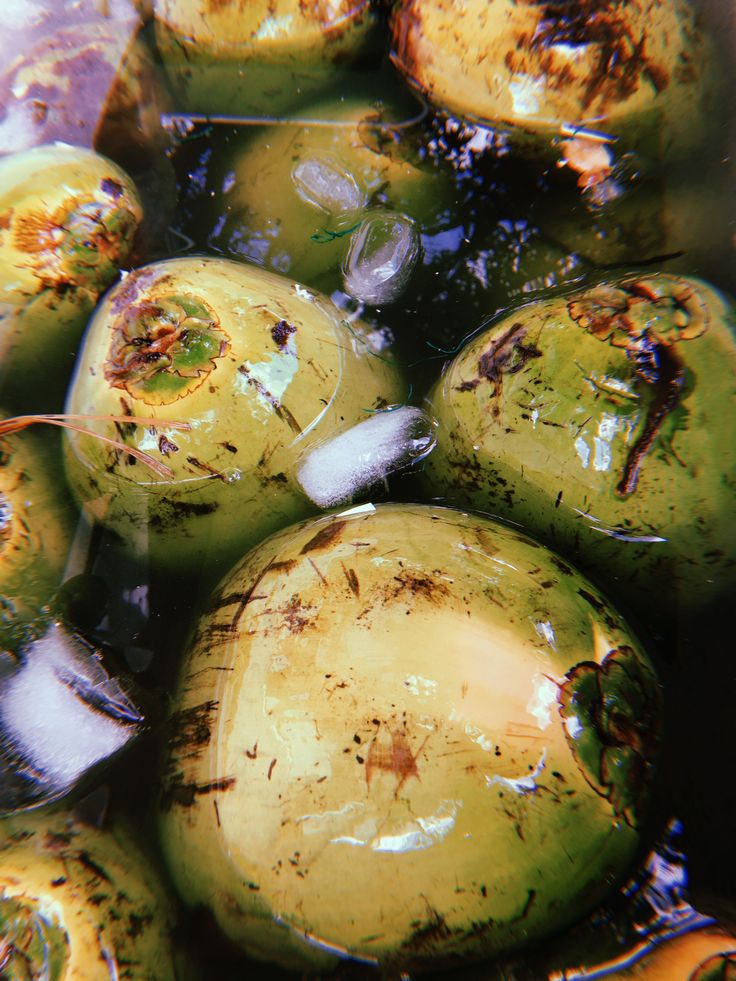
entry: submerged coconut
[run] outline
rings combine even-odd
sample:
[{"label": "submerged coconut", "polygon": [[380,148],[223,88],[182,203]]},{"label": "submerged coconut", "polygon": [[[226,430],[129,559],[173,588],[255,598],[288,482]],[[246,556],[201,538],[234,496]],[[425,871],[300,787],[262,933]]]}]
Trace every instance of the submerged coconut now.
[{"label": "submerged coconut", "polygon": [[56,142],[0,158],[0,354],[2,358],[0,389],[7,404],[30,411],[59,411],[81,336],[99,295],[113,282],[130,258],[142,216],[141,203],[132,180],[115,164],[92,150]]},{"label": "submerged coconut", "polygon": [[516,145],[534,153],[547,152],[564,136],[573,137],[579,128],[598,130],[620,139],[627,150],[636,149],[656,158],[683,152],[702,139],[711,93],[714,51],[700,29],[693,6],[685,0],[628,0],[585,0],[571,4],[524,0],[402,0],[393,11],[394,61],[407,78],[434,103],[449,112],[506,130]]},{"label": "submerged coconut", "polygon": [[130,981],[168,981],[177,976],[172,956],[170,934],[172,922],[170,901],[150,862],[126,832],[98,831],[64,812],[41,812],[0,822],[0,970],[7,979],[46,978],[56,981],[99,981],[100,977],[126,978]]},{"label": "submerged coconut", "polygon": [[[13,658],[19,644],[26,636],[30,626],[48,605],[60,586],[76,520],[75,510],[65,491],[58,446],[55,441],[37,433],[0,436],[0,657]],[[8,425],[4,417],[0,425]]]},{"label": "submerged coconut", "polygon": [[156,42],[171,83],[177,108],[184,111],[258,115],[269,118],[332,83],[340,68],[363,55],[373,33],[375,18],[368,0],[249,0],[245,5],[234,0],[220,0],[215,4],[199,0],[153,0]]},{"label": "submerged coconut", "polygon": [[132,272],[105,297],[90,325],[68,398],[68,412],[149,418],[149,426],[135,427],[116,420],[89,422],[89,428],[153,456],[164,468],[157,477],[117,446],[75,432],[67,433],[67,469],[72,488],[94,518],[109,526],[156,565],[171,569],[224,573],[243,552],[267,534],[315,510],[298,484],[297,465],[310,447],[368,417],[370,413],[402,400],[403,391],[399,375],[389,362],[372,354],[355,323],[350,328],[330,301],[288,279],[242,263],[203,257],[164,261]]},{"label": "submerged coconut", "polygon": [[[417,106],[395,97],[377,107],[374,100],[353,98],[318,102],[303,110],[307,121],[258,130],[232,142],[219,164],[223,185],[216,224],[208,239],[209,246],[258,261],[328,292],[340,285],[340,268],[350,246],[366,220],[392,211],[416,222],[417,231],[431,233],[441,229],[450,198],[451,182],[448,174],[406,147],[409,142],[418,138],[418,126],[410,119]],[[209,198],[205,203],[206,220],[212,223],[212,207]]]},{"label": "submerged coconut", "polygon": [[736,538],[733,516],[736,503],[736,347],[730,302],[705,283],[690,277],[631,275],[573,292],[561,293],[512,310],[470,341],[450,364],[431,393],[431,410],[438,420],[438,446],[426,462],[426,485],[431,493],[511,518],[587,569],[642,611],[690,612],[732,588]]},{"label": "submerged coconut", "polygon": [[402,970],[436,967],[506,951],[566,925],[595,905],[623,874],[639,842],[660,727],[659,690],[651,664],[621,618],[589,582],[536,542],[496,522],[447,509],[405,505],[363,506],[282,531],[249,554],[217,590],[197,628],[176,697],[163,792],[162,844],[174,879],[186,903],[208,905],[227,934],[252,955],[293,967],[326,966],[345,956]]}]

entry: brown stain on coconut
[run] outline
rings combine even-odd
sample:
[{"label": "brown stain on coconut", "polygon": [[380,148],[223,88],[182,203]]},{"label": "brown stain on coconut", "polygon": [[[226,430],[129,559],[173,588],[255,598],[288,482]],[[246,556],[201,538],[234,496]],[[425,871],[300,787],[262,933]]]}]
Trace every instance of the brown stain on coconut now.
[{"label": "brown stain on coconut", "polygon": [[642,431],[630,447],[621,477],[615,489],[618,497],[627,497],[636,490],[644,459],[653,447],[667,417],[679,406],[685,385],[685,365],[676,348],[680,343],[698,338],[707,331],[710,317],[696,290],[674,277],[654,277],[628,280],[614,286],[600,286],[573,297],[566,306],[571,320],[598,340],[622,349],[633,366],[635,378],[650,398]]},{"label": "brown stain on coconut", "polygon": [[199,756],[207,747],[211,741],[212,728],[219,704],[218,700],[209,700],[188,708],[174,712],[169,722],[169,748],[179,758],[191,759]]},{"label": "brown stain on coconut", "polygon": [[417,758],[423,747],[423,742],[416,754],[412,750],[406,734],[400,729],[380,727],[371,743],[365,761],[365,779],[369,789],[377,771],[391,774],[397,778],[396,795],[407,781],[412,777],[419,779]]},{"label": "brown stain on coconut", "polygon": [[[623,5],[605,0],[582,0],[574,4],[555,2],[546,3],[533,0],[531,5],[538,9],[537,21],[532,31],[519,31],[514,48],[505,55],[505,65],[512,74],[544,75],[548,86],[554,90],[581,86],[581,109],[588,111],[594,103],[599,112],[608,106],[623,102],[637,91],[642,82],[650,83],[658,95],[670,83],[667,71],[647,54],[647,39],[646,30],[636,37],[632,32],[629,19],[622,10]],[[569,58],[561,56],[556,49],[559,45],[584,46],[594,54],[594,64],[586,66],[584,72],[576,68]]]},{"label": "brown stain on coconut", "polygon": [[337,520],[326,525],[317,532],[302,548],[300,554],[306,554],[312,551],[321,550],[329,547],[339,538],[341,533],[347,522],[343,520]]},{"label": "brown stain on coconut", "polygon": [[283,319],[274,325],[271,331],[271,335],[274,342],[281,351],[287,346],[290,336],[296,332],[297,328]]},{"label": "brown stain on coconut", "polygon": [[495,400],[491,411],[494,418],[500,417],[500,401],[503,395],[503,375],[513,375],[523,370],[529,361],[542,357],[542,352],[533,341],[526,340],[530,329],[517,320],[498,337],[493,339],[486,350],[479,356],[476,377],[460,383],[455,389],[460,392],[472,392],[483,382],[487,382],[491,387],[490,398]]}]

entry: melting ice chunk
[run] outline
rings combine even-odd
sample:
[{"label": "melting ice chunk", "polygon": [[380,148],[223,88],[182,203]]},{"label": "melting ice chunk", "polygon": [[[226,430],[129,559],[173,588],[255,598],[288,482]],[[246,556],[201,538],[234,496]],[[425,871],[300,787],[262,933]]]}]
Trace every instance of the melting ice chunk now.
[{"label": "melting ice chunk", "polygon": [[415,407],[405,406],[379,412],[313,449],[306,457],[298,471],[298,479],[305,492],[314,503],[325,508],[349,502],[359,493],[385,477],[390,473],[426,456],[435,445],[434,423],[424,411]]},{"label": "melting ice chunk", "polygon": [[29,644],[15,670],[6,673],[0,691],[0,812],[44,803],[65,794],[87,770],[119,750],[139,731],[142,718],[119,684],[107,674],[93,651],[60,624],[54,622],[41,638]]},{"label": "melting ice chunk", "polygon": [[365,206],[366,196],[359,186],[355,178],[338,159],[329,154],[315,154],[305,160],[301,160],[292,170],[292,179],[298,195],[309,204],[333,215],[341,215],[359,210]]},{"label": "melting ice chunk", "polygon": [[401,294],[409,279],[420,252],[420,240],[416,224],[409,218],[403,215],[389,212],[378,212],[367,218],[355,234],[350,245],[344,268],[344,290],[358,300],[375,305],[394,301]]}]

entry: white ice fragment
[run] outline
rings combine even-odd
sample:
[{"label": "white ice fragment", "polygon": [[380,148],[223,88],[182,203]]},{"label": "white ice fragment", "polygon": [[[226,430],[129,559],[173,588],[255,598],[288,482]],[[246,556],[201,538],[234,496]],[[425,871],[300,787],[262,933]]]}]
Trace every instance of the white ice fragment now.
[{"label": "white ice fragment", "polygon": [[[28,646],[20,665],[3,683],[0,693],[0,734],[3,744],[9,748],[21,774],[33,771],[36,786],[27,788],[27,803],[37,803],[63,794],[91,767],[118,751],[138,732],[142,718],[116,681],[108,676],[96,656],[73,635],[58,624],[51,624],[45,635]],[[12,793],[12,776],[8,781],[8,793]]]},{"label": "white ice fragment", "polygon": [[366,198],[355,178],[337,158],[327,153],[317,153],[296,164],[292,171],[292,179],[297,192],[301,198],[309,204],[330,214],[339,215],[357,211],[365,206]]},{"label": "white ice fragment", "polygon": [[351,508],[347,509],[339,514],[339,517],[342,517],[357,514],[374,512],[376,509],[372,503],[364,503]]},{"label": "white ice fragment", "polygon": [[392,302],[401,294],[407,283],[420,253],[420,240],[416,224],[409,218],[401,214],[386,212],[377,212],[365,220],[353,237],[344,267],[344,289],[354,298],[373,305]]},{"label": "white ice fragment", "polygon": [[398,408],[383,410],[311,450],[305,457],[298,470],[298,479],[307,496],[318,506],[326,508],[350,502],[356,495],[392,472],[426,456],[434,446],[435,434],[433,422],[423,410],[408,405]]}]

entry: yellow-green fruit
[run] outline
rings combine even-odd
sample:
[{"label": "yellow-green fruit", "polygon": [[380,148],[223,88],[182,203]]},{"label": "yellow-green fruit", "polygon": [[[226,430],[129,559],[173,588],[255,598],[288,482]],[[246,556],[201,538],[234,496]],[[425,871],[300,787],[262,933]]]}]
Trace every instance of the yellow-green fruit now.
[{"label": "yellow-green fruit", "polygon": [[99,295],[111,284],[130,257],[142,212],[137,192],[130,178],[115,164],[91,150],[56,142],[0,159],[0,354],[2,358],[0,385],[7,403],[33,411],[59,409],[83,329]]},{"label": "yellow-green fruit", "polygon": [[511,518],[586,569],[642,611],[692,611],[733,587],[736,552],[736,345],[733,316],[727,300],[701,280],[663,275],[631,275],[574,292],[560,293],[513,310],[470,341],[448,367],[431,394],[431,411],[438,421],[438,446],[425,463],[427,484],[433,494]]},{"label": "yellow-green fruit", "polygon": [[171,82],[177,108],[191,112],[259,115],[269,118],[315,93],[335,81],[340,69],[361,55],[371,38],[376,21],[368,0],[248,0],[247,5],[235,0],[219,0],[214,4],[205,0],[154,0],[156,43]]},{"label": "yellow-green fruit", "polygon": [[384,208],[413,218],[422,232],[437,231],[451,195],[448,175],[404,149],[399,138],[409,141],[417,128],[402,123],[401,105],[377,109],[362,99],[319,102],[304,111],[314,124],[292,124],[262,130],[257,137],[238,144],[225,163],[226,188],[220,206],[226,217],[210,243],[254,259],[316,286],[321,275],[333,275],[332,289],[339,283],[340,265],[348,250],[352,235],[371,209]]},{"label": "yellow-green fruit", "polygon": [[516,145],[538,152],[551,146],[560,135],[583,125],[621,139],[627,149],[636,148],[656,158],[693,146],[702,136],[708,113],[708,77],[713,65],[713,49],[701,32],[692,6],[685,0],[585,0],[572,4],[543,3],[536,0],[401,0],[393,14],[394,60],[403,73],[435,104],[457,115],[507,129]]},{"label": "yellow-green fruit", "polygon": [[597,265],[626,264],[632,267],[659,262],[667,271],[688,274],[700,269],[727,270],[732,260],[733,244],[731,240],[730,211],[723,203],[733,194],[733,178],[723,165],[723,155],[714,144],[707,155],[698,156],[699,180],[693,183],[690,161],[678,168],[646,174],[637,174],[633,161],[608,177],[593,193],[603,195],[599,204],[588,192],[581,195],[579,188],[552,183],[545,194],[537,197],[533,205],[534,218],[544,233],[567,250]]},{"label": "yellow-green fruit", "polygon": [[7,981],[43,978],[52,981],[98,981],[107,977],[130,981],[174,981],[175,974],[170,945],[171,903],[149,862],[139,851],[132,838],[122,833],[104,832],[82,824],[65,812],[39,812],[0,822],[0,970]]},{"label": "yellow-green fruit", "polygon": [[736,975],[736,938],[713,926],[685,933],[658,943],[632,964],[629,957],[624,965],[608,964],[598,966],[594,976],[609,981],[689,981],[731,981]]},{"label": "yellow-green fruit", "polygon": [[[402,400],[405,393],[394,367],[371,353],[359,337],[360,325],[346,326],[332,302],[288,279],[243,263],[203,257],[164,261],[134,271],[105,296],[90,324],[66,405],[69,413],[143,417],[157,422],[139,427],[112,421],[89,422],[89,428],[146,452],[171,470],[169,477],[158,477],[132,457],[105,442],[71,432],[67,434],[67,471],[74,491],[97,519],[111,527],[161,566],[202,570],[208,564],[220,575],[251,546],[271,532],[315,510],[297,484],[296,469],[303,454],[324,439],[368,417],[369,412]],[[170,422],[188,423],[187,432],[173,427]]]},{"label": "yellow-green fruit", "polygon": [[219,586],[196,630],[176,698],[163,791],[162,842],[172,875],[186,902],[210,906],[224,931],[250,954],[292,966],[326,966],[342,955],[406,969],[435,968],[512,949],[569,923],[589,910],[622,877],[637,846],[660,727],[659,690],[650,663],[620,617],[589,582],[531,539],[486,518],[420,505],[366,505],[283,530],[249,554]]},{"label": "yellow-green fruit", "polygon": [[38,433],[21,432],[0,438],[0,653],[14,654],[28,627],[47,605],[60,585],[74,528],[74,510],[65,492],[57,441]]}]

